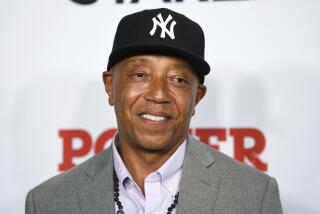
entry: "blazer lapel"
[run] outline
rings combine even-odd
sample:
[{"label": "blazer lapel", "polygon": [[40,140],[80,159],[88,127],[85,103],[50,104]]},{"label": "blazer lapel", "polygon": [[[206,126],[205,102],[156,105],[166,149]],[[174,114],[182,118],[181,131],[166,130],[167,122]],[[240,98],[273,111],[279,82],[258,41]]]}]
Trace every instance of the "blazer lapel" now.
[{"label": "blazer lapel", "polygon": [[110,147],[100,154],[95,162],[88,167],[85,173],[90,177],[91,181],[88,185],[84,186],[82,190],[79,191],[80,206],[83,214],[93,214],[110,213],[114,213],[115,207],[114,208],[113,175],[113,159],[112,150]]},{"label": "blazer lapel", "polygon": [[213,211],[221,182],[221,178],[215,174],[213,169],[207,169],[214,167],[215,160],[211,154],[209,154],[208,147],[200,144],[202,143],[195,139],[190,136],[188,140],[188,145],[184,162],[182,171],[182,175],[180,183],[179,198],[177,209],[177,214],[206,214],[213,213]]}]

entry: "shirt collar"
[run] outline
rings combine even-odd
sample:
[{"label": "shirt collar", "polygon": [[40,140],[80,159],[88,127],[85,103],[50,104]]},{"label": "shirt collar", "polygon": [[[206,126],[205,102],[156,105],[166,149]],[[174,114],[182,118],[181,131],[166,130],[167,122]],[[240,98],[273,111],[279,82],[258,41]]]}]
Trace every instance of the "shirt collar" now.
[{"label": "shirt collar", "polygon": [[163,165],[156,171],[160,174],[162,184],[171,194],[173,196],[176,194],[179,189],[179,185],[182,172],[182,168],[187,144],[187,141],[185,140]]},{"label": "shirt collar", "polygon": [[182,167],[184,159],[186,148],[186,139],[170,157],[157,171],[161,176],[162,180],[165,184],[168,179],[169,178],[177,173]]},{"label": "shirt collar", "polygon": [[116,172],[117,176],[119,180],[120,183],[124,185],[125,182],[128,178],[132,180],[133,181],[132,177],[126,167],[122,160],[121,156],[119,154],[117,149],[118,145],[118,133],[117,133],[114,138],[112,142],[112,146],[114,162],[114,168]]},{"label": "shirt collar", "polygon": [[[161,180],[161,181],[165,187],[169,190],[168,186],[170,185],[172,179],[169,179],[173,176],[179,174],[179,176],[181,176],[181,171],[183,164],[184,159],[187,145],[187,140],[184,140],[184,141],[178,148],[162,166],[157,170],[154,173],[156,172],[160,174]],[[117,175],[120,182],[124,185],[124,184],[128,178],[132,181],[133,181],[132,177],[126,167],[122,160],[121,156],[119,154],[117,149],[119,138],[118,133],[117,133],[114,138],[112,142],[112,146],[114,161],[114,167]],[[178,185],[177,183],[177,187],[178,189]],[[178,180],[180,180],[180,177],[179,178]],[[174,194],[176,193],[171,193]]]}]

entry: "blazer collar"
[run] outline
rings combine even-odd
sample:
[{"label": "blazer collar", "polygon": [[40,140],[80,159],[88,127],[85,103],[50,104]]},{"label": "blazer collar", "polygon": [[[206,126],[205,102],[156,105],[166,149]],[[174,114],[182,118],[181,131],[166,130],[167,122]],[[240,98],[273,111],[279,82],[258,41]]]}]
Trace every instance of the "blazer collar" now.
[{"label": "blazer collar", "polygon": [[214,168],[215,159],[210,152],[209,148],[197,140],[190,136],[189,135],[187,149],[182,171],[182,175],[180,183],[179,201],[177,208],[177,214],[190,214],[194,213],[201,214],[206,214],[213,213],[214,208],[216,199],[218,194],[221,182],[221,177],[216,174]]},{"label": "blazer collar", "polygon": [[85,186],[80,190],[78,194],[82,213],[89,214],[114,213],[115,207],[114,208],[113,183],[113,156],[112,151],[109,146],[106,150],[99,154],[97,158],[93,160],[93,163],[88,166],[85,170],[85,172],[91,181],[89,185]]},{"label": "blazer collar", "polygon": [[[221,177],[216,174],[214,167],[215,159],[209,151],[210,148],[204,145],[199,141],[190,136],[187,138],[187,148],[183,165],[179,191],[179,200],[177,208],[177,214],[191,214],[195,213],[200,214],[208,214],[213,213],[213,211],[221,182]],[[82,213],[91,214],[99,214],[107,212],[110,213],[114,213],[115,208],[114,204],[113,187],[113,156],[111,146],[98,155],[88,167],[84,170],[91,182],[83,187],[78,193]]]}]

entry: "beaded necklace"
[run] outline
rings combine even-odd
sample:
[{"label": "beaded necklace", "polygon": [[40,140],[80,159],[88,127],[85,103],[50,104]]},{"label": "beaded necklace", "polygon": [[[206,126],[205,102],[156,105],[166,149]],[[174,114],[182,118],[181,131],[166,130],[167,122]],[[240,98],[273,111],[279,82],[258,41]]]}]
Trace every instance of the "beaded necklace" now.
[{"label": "beaded necklace", "polygon": [[[114,200],[118,208],[118,212],[117,210],[116,214],[125,214],[123,210],[123,206],[119,198],[120,194],[119,193],[119,180],[116,174],[115,169],[113,173],[114,181]],[[173,203],[169,206],[167,210],[167,214],[171,214],[172,210],[176,208],[178,201],[179,196],[179,192],[174,196],[174,200]]]}]

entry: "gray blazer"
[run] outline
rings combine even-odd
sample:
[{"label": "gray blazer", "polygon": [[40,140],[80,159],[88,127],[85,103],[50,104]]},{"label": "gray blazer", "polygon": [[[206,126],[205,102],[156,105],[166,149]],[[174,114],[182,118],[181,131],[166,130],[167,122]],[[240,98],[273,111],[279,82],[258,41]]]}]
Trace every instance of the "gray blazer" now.
[{"label": "gray blazer", "polygon": [[[184,161],[180,186],[179,202],[177,208],[177,214],[281,214],[282,210],[277,183],[275,179],[253,168],[238,162],[200,142],[190,136],[188,140],[186,156]],[[113,186],[113,159],[112,150],[109,146],[109,148],[70,170],[54,177],[48,180],[31,190],[27,195],[25,211],[26,214],[113,214],[115,209],[114,205]]]}]

